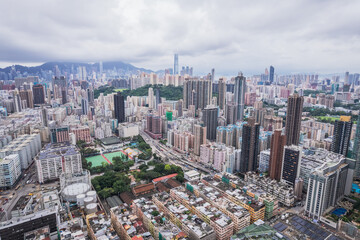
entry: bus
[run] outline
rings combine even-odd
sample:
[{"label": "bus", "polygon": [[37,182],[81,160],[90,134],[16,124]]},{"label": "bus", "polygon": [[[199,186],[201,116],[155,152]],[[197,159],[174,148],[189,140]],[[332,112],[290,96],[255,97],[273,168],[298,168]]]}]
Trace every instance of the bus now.
[{"label": "bus", "polygon": [[22,185],[18,185],[15,189],[16,192],[20,187]]}]

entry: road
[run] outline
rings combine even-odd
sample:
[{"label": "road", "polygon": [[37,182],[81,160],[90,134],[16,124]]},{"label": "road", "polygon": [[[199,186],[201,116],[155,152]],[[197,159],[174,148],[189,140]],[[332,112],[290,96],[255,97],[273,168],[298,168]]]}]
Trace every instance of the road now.
[{"label": "road", "polygon": [[168,159],[170,163],[174,164],[183,168],[186,170],[197,170],[207,174],[215,174],[215,171],[208,169],[202,165],[201,164],[190,161],[189,162],[189,157],[184,154],[177,152],[161,143],[157,140],[153,139],[147,134],[143,131],[141,129],[140,134],[144,139],[152,148],[153,152],[154,152],[158,155],[164,159]]},{"label": "road", "polygon": [[[1,196],[4,200],[6,197],[9,201],[1,206],[4,210],[4,211],[0,213],[0,221],[6,221],[7,219],[11,219],[11,211],[21,196],[28,195],[29,193],[33,193],[41,190],[42,187],[53,187],[57,186],[58,183],[43,184],[43,185],[38,184],[37,181],[36,166],[34,162],[33,162],[28,169],[24,171],[22,176],[20,180],[16,186],[15,185],[13,189],[4,191]],[[21,186],[16,190],[14,189],[18,186]],[[7,217],[4,215],[7,214]]]}]

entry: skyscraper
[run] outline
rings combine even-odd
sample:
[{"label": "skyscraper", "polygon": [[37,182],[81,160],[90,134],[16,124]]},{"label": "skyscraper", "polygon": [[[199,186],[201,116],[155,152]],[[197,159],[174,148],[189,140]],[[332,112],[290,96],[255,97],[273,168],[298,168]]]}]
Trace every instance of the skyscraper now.
[{"label": "skyscraper", "polygon": [[118,121],[120,123],[125,122],[125,111],[124,96],[122,96],[121,92],[119,92],[115,95],[114,96],[114,103],[115,117]]},{"label": "skyscraper", "polygon": [[33,86],[33,92],[34,104],[44,104],[45,102],[45,96],[44,89],[43,85],[39,84],[37,84]]},{"label": "skyscraper", "polygon": [[206,127],[204,127],[200,125],[196,124],[198,125],[194,125],[194,154],[198,156],[200,156],[200,147],[201,145],[206,143],[206,134],[207,130]]},{"label": "skyscraper", "polygon": [[242,136],[241,155],[240,172],[244,173],[250,171],[256,171],[258,167],[258,163],[259,147],[259,140],[260,126],[257,122],[256,124],[254,118],[249,118],[247,124],[243,125]]},{"label": "skyscraper", "polygon": [[88,113],[88,100],[84,98],[82,98],[81,101],[82,113],[83,115],[87,115]]},{"label": "skyscraper", "polygon": [[218,104],[221,110],[223,110],[225,109],[225,105],[226,89],[226,83],[225,79],[221,78],[220,77],[218,84]]},{"label": "skyscraper", "polygon": [[66,76],[59,76],[61,77],[56,76],[54,77],[53,78],[52,83],[53,91],[56,84],[59,88],[63,88],[67,89],[67,81],[65,77]]},{"label": "skyscraper", "polygon": [[62,104],[66,104],[67,102],[67,93],[66,88],[62,88],[61,90],[62,98]]},{"label": "skyscraper", "polygon": [[94,101],[94,92],[92,88],[88,88],[87,90],[87,94],[88,102],[92,104]]},{"label": "skyscraper", "polygon": [[155,90],[155,108],[157,109],[159,104],[161,103],[160,91],[157,87]]},{"label": "skyscraper", "polygon": [[282,131],[280,130],[275,130],[272,136],[271,141],[270,155],[269,166],[269,177],[278,181],[280,181],[281,175],[282,164],[284,149],[284,147],[286,143],[286,136],[282,135]]},{"label": "skyscraper", "polygon": [[154,93],[153,88],[149,88],[148,91],[148,107],[151,109],[153,109],[155,104]]},{"label": "skyscraper", "polygon": [[27,107],[30,108],[34,108],[33,93],[31,90],[21,90],[19,93],[21,100],[25,100],[27,104]]},{"label": "skyscraper", "polygon": [[218,114],[218,108],[214,106],[208,106],[210,107],[206,107],[202,112],[203,112],[203,116],[202,121],[203,121],[205,126],[206,126],[207,134],[206,132],[207,139],[212,140],[212,141],[216,140],[216,129],[218,125],[218,120],[217,122]]},{"label": "skyscraper", "polygon": [[336,120],[335,122],[333,139],[332,140],[331,151],[347,156],[350,141],[352,125],[351,117],[349,116],[340,116],[340,121]]},{"label": "skyscraper", "polygon": [[47,110],[46,108],[42,108],[41,110],[41,114],[43,126],[47,127],[48,125],[48,117]]},{"label": "skyscraper", "polygon": [[360,114],[359,114],[356,127],[356,131],[354,141],[354,145],[352,154],[352,158],[356,161],[355,172],[355,178],[360,178]]},{"label": "skyscraper", "polygon": [[244,76],[243,76],[241,72],[235,79],[235,85],[234,96],[236,107],[236,121],[241,121],[243,120],[244,112],[245,97],[246,87],[246,80]]},{"label": "skyscraper", "polygon": [[282,164],[281,177],[281,181],[282,181],[294,186],[295,182],[295,180],[299,177],[300,173],[301,159],[302,150],[300,147],[293,145],[289,146],[285,146]]},{"label": "skyscraper", "polygon": [[194,105],[196,110],[199,109],[203,109],[208,105],[211,103],[212,92],[211,91],[211,85],[212,85],[210,80],[202,79],[194,79],[190,78],[192,79],[185,79],[184,84],[183,94],[184,106],[187,110],[188,109],[190,105]]},{"label": "skyscraper", "polygon": [[270,66],[270,70],[269,79],[270,83],[273,83],[274,79],[274,67],[272,66]]},{"label": "skyscraper", "polygon": [[301,122],[303,107],[303,103],[304,99],[303,97],[298,95],[299,94],[294,94],[290,96],[289,96],[287,105],[286,122],[285,130],[286,132],[286,144],[289,145],[298,145],[299,143],[300,134]]},{"label": "skyscraper", "polygon": [[178,58],[178,54],[174,54],[174,75],[175,75],[179,74],[179,69]]},{"label": "skyscraper", "polygon": [[212,68],[211,73],[211,80],[213,84],[215,80],[215,70],[216,69]]}]

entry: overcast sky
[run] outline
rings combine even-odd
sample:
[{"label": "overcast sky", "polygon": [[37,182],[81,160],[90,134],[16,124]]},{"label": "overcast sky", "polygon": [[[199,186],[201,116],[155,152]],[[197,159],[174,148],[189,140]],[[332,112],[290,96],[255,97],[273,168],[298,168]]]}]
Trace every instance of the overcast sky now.
[{"label": "overcast sky", "polygon": [[197,74],[208,73],[214,66],[217,74],[235,74],[241,70],[246,74],[263,72],[266,67],[273,65],[277,73],[314,72],[320,73],[349,72],[360,72],[360,1],[334,0],[310,0],[304,1],[274,0],[253,1],[227,0],[217,1],[205,0],[174,1],[102,0],[0,0],[0,68],[15,63],[19,63],[32,65],[49,61],[73,61],[92,62],[112,60],[119,60],[131,63],[136,66],[157,70],[173,67],[173,53],[179,53],[179,65],[192,65]]}]

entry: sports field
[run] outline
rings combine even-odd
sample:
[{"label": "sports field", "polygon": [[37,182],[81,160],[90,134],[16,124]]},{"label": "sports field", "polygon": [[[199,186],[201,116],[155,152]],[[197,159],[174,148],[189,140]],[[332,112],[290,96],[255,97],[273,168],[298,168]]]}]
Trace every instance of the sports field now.
[{"label": "sports field", "polygon": [[123,155],[125,154],[120,151],[116,152],[108,153],[104,154],[104,155],[108,160],[112,162],[112,158],[115,157],[119,156],[120,157],[125,156]]},{"label": "sports field", "polygon": [[120,150],[119,152],[107,153],[103,155],[100,155],[88,157],[86,159],[87,161],[92,163],[92,167],[101,166],[103,162],[111,164],[112,162],[112,158],[117,156],[121,156],[120,157],[124,155]]}]

